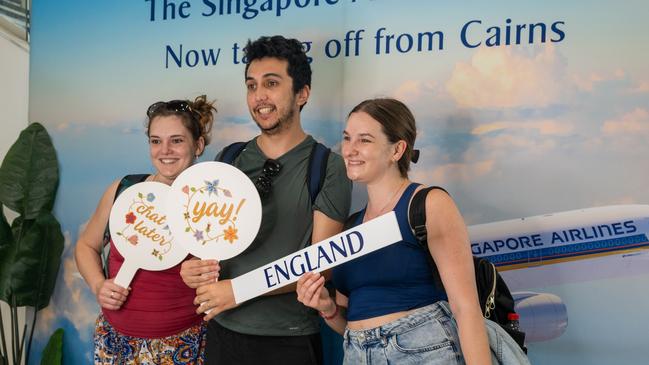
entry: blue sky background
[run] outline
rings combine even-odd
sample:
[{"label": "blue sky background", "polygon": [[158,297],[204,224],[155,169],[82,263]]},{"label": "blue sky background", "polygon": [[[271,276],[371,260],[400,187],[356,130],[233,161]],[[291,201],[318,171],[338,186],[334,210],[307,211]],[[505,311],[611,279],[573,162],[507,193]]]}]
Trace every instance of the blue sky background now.
[{"label": "blue sky background", "polygon": [[[305,128],[319,139],[337,148],[347,110],[366,97],[395,96],[406,102],[417,117],[419,131],[417,145],[423,152],[419,163],[414,166],[411,178],[424,183],[446,186],[455,198],[469,225],[559,211],[616,204],[649,204],[647,157],[649,132],[649,26],[645,18],[649,5],[642,1],[541,2],[491,1],[451,1],[341,0],[335,5],[286,9],[282,17],[262,13],[251,21],[236,15],[201,17],[202,2],[193,0],[190,18],[149,22],[149,3],[143,0],[91,2],[34,0],[30,76],[30,120],[44,123],[52,135],[61,165],[61,179],[56,212],[66,234],[66,249],[57,289],[50,306],[41,312],[33,351],[39,354],[51,332],[59,326],[65,327],[65,364],[87,363],[92,349],[92,331],[98,308],[75,266],[72,253],[78,235],[108,183],[126,174],[151,171],[143,128],[145,109],[154,101],[194,97],[204,93],[217,100],[218,114],[211,145],[203,158],[210,159],[224,144],[253,137],[258,131],[246,112],[242,65],[233,65],[231,46],[262,35],[283,34],[312,42],[313,94],[301,117]],[[641,311],[649,302],[640,289],[645,276],[529,289],[559,294],[569,308],[569,329],[560,339],[530,346],[534,364],[611,363],[601,352],[602,331],[619,334],[607,337],[606,347],[623,363],[636,363],[649,355],[649,349],[627,339],[646,338],[647,332],[632,324],[647,318]],[[484,22],[471,28],[470,39],[479,40],[489,26],[504,26],[508,17],[515,24],[564,22],[565,40],[554,44],[544,43],[468,49],[460,44],[459,31],[465,23],[476,18]],[[382,26],[391,34],[443,31],[444,50],[375,56],[373,33]],[[184,49],[222,48],[217,66],[165,69],[165,45],[176,47],[182,43]],[[359,56],[330,59],[322,54],[328,40],[343,39],[347,31],[364,29]],[[600,314],[608,308],[618,308],[620,295],[639,305],[628,308],[625,319]],[[611,290],[618,295],[601,297]],[[601,327],[594,328],[593,317]]]}]

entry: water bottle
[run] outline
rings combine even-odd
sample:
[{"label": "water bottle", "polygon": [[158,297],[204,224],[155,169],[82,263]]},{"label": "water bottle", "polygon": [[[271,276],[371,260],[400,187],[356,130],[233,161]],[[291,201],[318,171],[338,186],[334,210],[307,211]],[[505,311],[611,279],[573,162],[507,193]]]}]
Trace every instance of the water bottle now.
[{"label": "water bottle", "polygon": [[520,332],[519,319],[520,317],[518,313],[508,313],[507,317],[508,321],[506,327],[509,329]]}]

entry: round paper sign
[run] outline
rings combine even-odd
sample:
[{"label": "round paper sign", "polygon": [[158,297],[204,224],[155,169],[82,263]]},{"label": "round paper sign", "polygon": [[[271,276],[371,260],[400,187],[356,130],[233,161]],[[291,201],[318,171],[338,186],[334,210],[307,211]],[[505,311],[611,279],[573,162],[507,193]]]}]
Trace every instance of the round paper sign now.
[{"label": "round paper sign", "polygon": [[167,209],[169,224],[177,240],[191,254],[202,259],[226,260],[241,253],[252,243],[260,227],[262,210],[260,197],[253,183],[244,173],[231,165],[219,162],[203,162],[194,165],[181,173],[172,184],[168,194]]},{"label": "round paper sign", "polygon": [[123,287],[128,287],[138,268],[156,271],[170,268],[181,262],[188,254],[184,247],[178,244],[171,232],[166,211],[166,200],[170,186],[157,182],[143,182],[134,185],[124,190],[115,201],[111,210],[109,225],[112,240],[120,254],[124,257],[124,261],[115,279],[115,283]]}]

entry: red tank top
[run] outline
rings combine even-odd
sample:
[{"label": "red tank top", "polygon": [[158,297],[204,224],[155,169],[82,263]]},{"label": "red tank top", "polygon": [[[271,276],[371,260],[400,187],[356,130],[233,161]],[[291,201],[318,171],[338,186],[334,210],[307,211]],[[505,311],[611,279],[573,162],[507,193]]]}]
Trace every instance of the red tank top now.
[{"label": "red tank top", "polygon": [[[195,313],[196,307],[193,303],[195,296],[195,290],[186,286],[180,276],[180,263],[174,267],[163,271],[156,271],[138,270],[130,284],[131,290],[127,299],[119,310],[109,310],[102,307],[102,312],[107,320],[116,330],[125,335],[142,338],[161,338],[177,334],[201,322],[202,316]],[[125,260],[111,240],[111,246],[108,261],[109,274],[110,278],[114,278]]]}]

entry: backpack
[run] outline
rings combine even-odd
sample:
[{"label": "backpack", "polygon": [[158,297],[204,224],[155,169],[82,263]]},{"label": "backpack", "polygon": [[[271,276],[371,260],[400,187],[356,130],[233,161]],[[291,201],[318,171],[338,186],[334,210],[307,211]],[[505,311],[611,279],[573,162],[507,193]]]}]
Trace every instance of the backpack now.
[{"label": "backpack", "polygon": [[[473,256],[475,278],[480,306],[484,317],[500,325],[515,341],[526,354],[527,350],[524,345],[525,333],[511,328],[507,326],[509,321],[507,317],[509,313],[515,313],[514,300],[509,289],[493,263],[484,258]],[[440,277],[435,264],[431,256],[428,252],[425,202],[429,190],[438,189],[449,193],[441,187],[434,186],[419,190],[413,197],[410,203],[408,216],[410,226],[421,248],[426,251],[438,287],[443,288]]]},{"label": "backpack", "polygon": [[[149,174],[135,174],[124,176],[120,181],[117,187],[113,201],[115,201],[120,194],[127,188],[137,183],[145,181]],[[103,237],[102,245],[101,258],[105,277],[108,278],[108,256],[110,252],[110,239],[111,239],[109,227],[109,223],[107,222]]]},{"label": "backpack", "polygon": [[[508,325],[507,313],[515,313],[514,306],[514,301],[509,289],[493,264],[486,259],[473,256],[476,284],[478,292],[478,296],[483,316],[487,319],[499,324],[515,341],[526,354],[527,350],[524,345],[525,333],[511,329]],[[425,225],[426,220],[425,201],[428,192],[433,189],[439,189],[446,192],[443,188],[434,186],[422,189],[415,194],[410,203],[408,212],[409,224],[417,241],[429,260],[435,283],[439,288],[443,289],[443,285],[437,268],[428,250],[426,226]],[[350,228],[359,217],[361,210],[350,216],[346,221],[344,230]]]},{"label": "backpack", "polygon": [[[314,204],[317,196],[323,186],[326,175],[327,163],[331,150],[317,141],[313,146],[309,156],[308,169],[309,172],[306,177],[307,185],[312,205]],[[229,145],[224,148],[219,158],[215,158],[216,161],[223,162],[232,165],[235,160],[245,148],[250,141],[246,142],[236,142]]]}]

